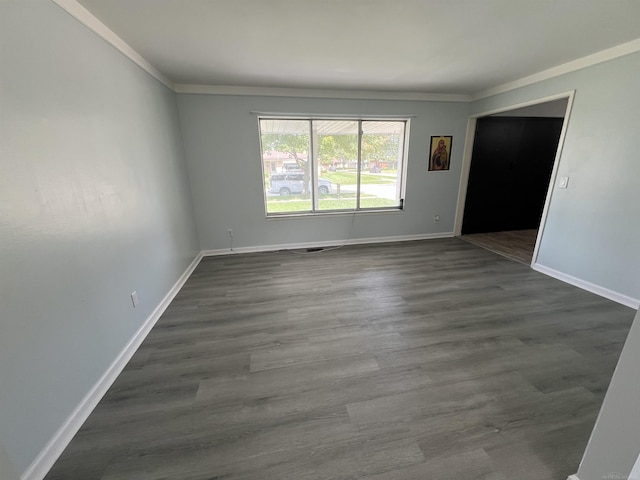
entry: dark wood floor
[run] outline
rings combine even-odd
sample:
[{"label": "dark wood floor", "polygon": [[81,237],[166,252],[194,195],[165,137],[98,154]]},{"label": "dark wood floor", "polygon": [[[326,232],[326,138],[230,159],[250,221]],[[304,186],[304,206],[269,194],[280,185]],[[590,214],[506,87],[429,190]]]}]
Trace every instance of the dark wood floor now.
[{"label": "dark wood floor", "polygon": [[537,229],[509,231],[471,234],[462,235],[462,239],[479,246],[527,265],[531,264],[538,231]]},{"label": "dark wood floor", "polygon": [[204,259],[128,365],[54,467],[46,479],[119,480],[307,479],[426,480],[562,480],[576,471],[634,313],[629,309],[536,272],[527,267],[458,239],[349,247],[305,256],[287,252],[238,255]]}]

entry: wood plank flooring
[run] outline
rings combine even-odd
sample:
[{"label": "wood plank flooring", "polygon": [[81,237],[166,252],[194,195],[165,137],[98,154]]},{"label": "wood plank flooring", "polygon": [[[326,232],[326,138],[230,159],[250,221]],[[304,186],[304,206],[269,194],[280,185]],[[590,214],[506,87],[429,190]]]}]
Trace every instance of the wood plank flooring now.
[{"label": "wood plank flooring", "polygon": [[528,265],[532,263],[532,258],[538,231],[536,228],[529,230],[523,230],[469,234],[463,235],[461,238],[466,241],[487,249],[499,254]]},{"label": "wood plank flooring", "polygon": [[222,256],[203,260],[128,365],[47,476],[47,480],[71,479],[92,480],[286,480],[322,479],[405,480],[562,480],[576,471],[634,314],[630,309],[552,279],[522,265],[458,239],[450,239],[350,247],[313,254],[282,252]]}]

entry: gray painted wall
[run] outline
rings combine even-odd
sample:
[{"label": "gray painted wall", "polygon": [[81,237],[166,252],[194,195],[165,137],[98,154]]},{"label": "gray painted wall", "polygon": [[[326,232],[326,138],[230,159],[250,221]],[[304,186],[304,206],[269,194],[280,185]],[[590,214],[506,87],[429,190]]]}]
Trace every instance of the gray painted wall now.
[{"label": "gray painted wall", "polygon": [[0,437],[0,479],[5,480],[18,480],[19,476],[14,466],[12,461],[10,460],[3,443],[2,439]]},{"label": "gray painted wall", "polygon": [[[0,1],[0,231],[0,439],[1,478],[24,471],[102,374],[192,261],[199,250],[180,133],[175,95],[51,2],[43,0]],[[140,295],[140,306],[133,310],[129,294],[136,289]]]},{"label": "gray painted wall", "polygon": [[[635,81],[640,73],[639,53],[473,103],[407,102],[187,95],[176,96],[53,4],[43,0],[3,0],[0,5],[0,322],[0,477],[4,479],[24,471],[153,310],[200,249],[228,249],[227,228],[234,229],[234,246],[264,246],[306,242],[445,233],[452,232],[467,116],[472,112],[482,112],[574,89],[578,89],[558,175],[571,177],[569,189],[555,192],[539,257],[540,264],[639,299],[640,229],[637,219],[640,136],[636,134],[640,104]],[[356,115],[412,115],[412,125],[405,210],[401,213],[332,216],[290,219],[266,219],[264,213],[256,116],[251,111]],[[451,172],[426,172],[430,135],[454,134]],[[178,117],[182,123],[191,182],[187,179]],[[141,305],[134,311],[128,296],[135,289],[140,295]],[[630,383],[624,370],[618,370],[623,383]],[[196,219],[191,205],[190,186],[193,192]],[[591,448],[597,448],[596,432]]]},{"label": "gray painted wall", "polygon": [[554,190],[538,258],[539,264],[636,299],[640,299],[640,224],[638,217],[640,194],[637,184],[640,173],[640,137],[637,130],[640,123],[640,91],[636,82],[640,75],[640,53],[636,53],[476,102],[471,105],[471,111],[475,114],[572,90],[576,92],[558,172],[558,177],[569,176],[569,188]]},{"label": "gray painted wall", "polygon": [[[202,249],[227,249],[230,245],[227,229],[234,230],[234,247],[250,247],[351,239],[358,239],[452,232],[468,111],[468,103],[345,100],[178,94],[178,101],[201,244]],[[364,115],[412,115],[408,165],[408,177],[404,211],[380,214],[352,215],[337,215],[288,219],[265,219],[257,116],[250,112],[267,112],[309,114]],[[446,172],[427,172],[430,135],[453,134],[451,170]],[[434,223],[433,219],[436,214],[440,216],[440,223]]]},{"label": "gray painted wall", "polygon": [[637,369],[640,364],[640,313],[637,313],[609,387],[593,432],[578,471],[579,480],[625,479],[629,477],[640,452],[640,376]]},{"label": "gray painted wall", "polygon": [[567,98],[561,99],[510,110],[492,115],[498,117],[540,117],[561,118],[565,117],[568,100]]}]

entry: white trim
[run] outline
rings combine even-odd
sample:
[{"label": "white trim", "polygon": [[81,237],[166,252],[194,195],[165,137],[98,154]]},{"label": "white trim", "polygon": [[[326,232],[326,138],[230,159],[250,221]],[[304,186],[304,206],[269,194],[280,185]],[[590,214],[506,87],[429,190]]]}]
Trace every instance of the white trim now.
[{"label": "white trim", "polygon": [[394,114],[384,115],[348,114],[321,114],[317,113],[291,112],[270,112],[250,111],[249,113],[257,116],[258,119],[268,119],[272,118],[279,119],[322,120],[326,119],[333,120],[361,120],[365,121],[369,120],[400,121],[407,121],[418,116],[418,114]]},{"label": "white trim", "polygon": [[639,455],[629,475],[629,479],[627,480],[639,480],[640,478],[640,455]]},{"label": "white trim", "polygon": [[176,93],[191,94],[220,95],[259,96],[345,99],[376,100],[419,101],[446,102],[462,102],[466,103],[471,101],[471,96],[458,94],[436,94],[416,92],[386,91],[346,90],[267,87],[210,85],[175,84],[174,89]]},{"label": "white trim", "polygon": [[39,480],[43,479],[102,398],[132,357],[163,313],[202,259],[202,253],[199,253],[150,315],[132,337],[108,368],[75,408],[20,478],[22,480]]},{"label": "white trim", "polygon": [[557,100],[567,98],[567,107],[551,174],[537,236],[532,259],[532,264],[536,262],[547,218],[558,170],[571,112],[575,90],[569,91],[492,110],[470,115],[468,123],[459,186],[458,199],[454,224],[454,233],[460,236],[462,228],[470,168],[472,160],[473,148],[475,140],[476,122],[477,118],[488,116],[512,110]]},{"label": "white trim", "polygon": [[567,91],[559,93],[514,104],[470,115],[470,118],[476,118],[493,115],[527,107],[557,100],[568,97],[575,94],[575,89],[573,90]]},{"label": "white trim", "polygon": [[575,92],[575,90],[569,93],[566,110],[560,135],[549,182],[539,226],[531,262],[532,265],[537,262],[538,255],[547,221],[549,211],[556,183],[557,176],[563,148],[570,118]]},{"label": "white trim", "polygon": [[315,242],[307,242],[291,244],[268,245],[249,247],[235,247],[232,249],[222,249],[204,250],[201,252],[203,256],[214,256],[235,254],[265,252],[285,250],[326,247],[338,247],[348,245],[357,245],[396,242],[446,238],[453,238],[453,232],[442,232],[442,233],[381,237],[362,238],[345,240],[330,240]]},{"label": "white trim", "polygon": [[472,101],[474,101],[492,96],[546,80],[588,67],[620,57],[640,51],[640,39],[637,39],[566,63],[498,86],[493,87],[477,93],[471,96]]},{"label": "white trim", "polygon": [[175,84],[103,23],[75,0],[51,0],[56,4],[117,49],[135,63],[176,93],[257,96],[323,98],[379,100],[454,102],[471,102],[526,86],[626,55],[640,51],[640,39],[634,40],[513,81],[502,84],[471,95],[459,94],[389,91],[343,90],[244,86]]},{"label": "white trim", "polygon": [[318,212],[303,212],[299,213],[295,212],[285,213],[275,213],[269,214],[265,213],[265,220],[269,221],[276,220],[289,220],[299,218],[337,217],[341,216],[354,217],[354,216],[358,217],[366,215],[375,215],[404,214],[406,210],[405,208],[401,209],[398,207],[389,207],[386,209],[376,209],[352,210],[316,211]]},{"label": "white trim", "polygon": [[116,34],[97,18],[75,0],[51,0],[73,17],[114,47],[139,66],[170,89],[175,91],[173,82],[158,70]]},{"label": "white trim", "polygon": [[468,186],[468,182],[473,150],[477,120],[475,117],[469,117],[468,122],[462,161],[456,212],[454,223],[454,231],[455,235],[461,235],[462,226],[466,201],[466,195]]},{"label": "white trim", "polygon": [[532,269],[577,287],[621,304],[634,309],[638,309],[640,306],[640,300],[625,295],[608,289],[604,287],[588,282],[537,263],[532,265]]}]

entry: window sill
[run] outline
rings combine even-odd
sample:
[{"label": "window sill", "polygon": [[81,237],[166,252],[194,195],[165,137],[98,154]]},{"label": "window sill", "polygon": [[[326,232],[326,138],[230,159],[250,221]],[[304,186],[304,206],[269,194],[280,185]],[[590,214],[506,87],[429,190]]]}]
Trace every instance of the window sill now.
[{"label": "window sill", "polygon": [[268,214],[264,217],[268,220],[279,220],[297,218],[330,217],[328,216],[354,216],[369,215],[392,214],[400,214],[404,212],[404,209],[396,208],[391,208],[387,209],[355,210],[343,211],[310,212],[290,213],[280,213]]}]

